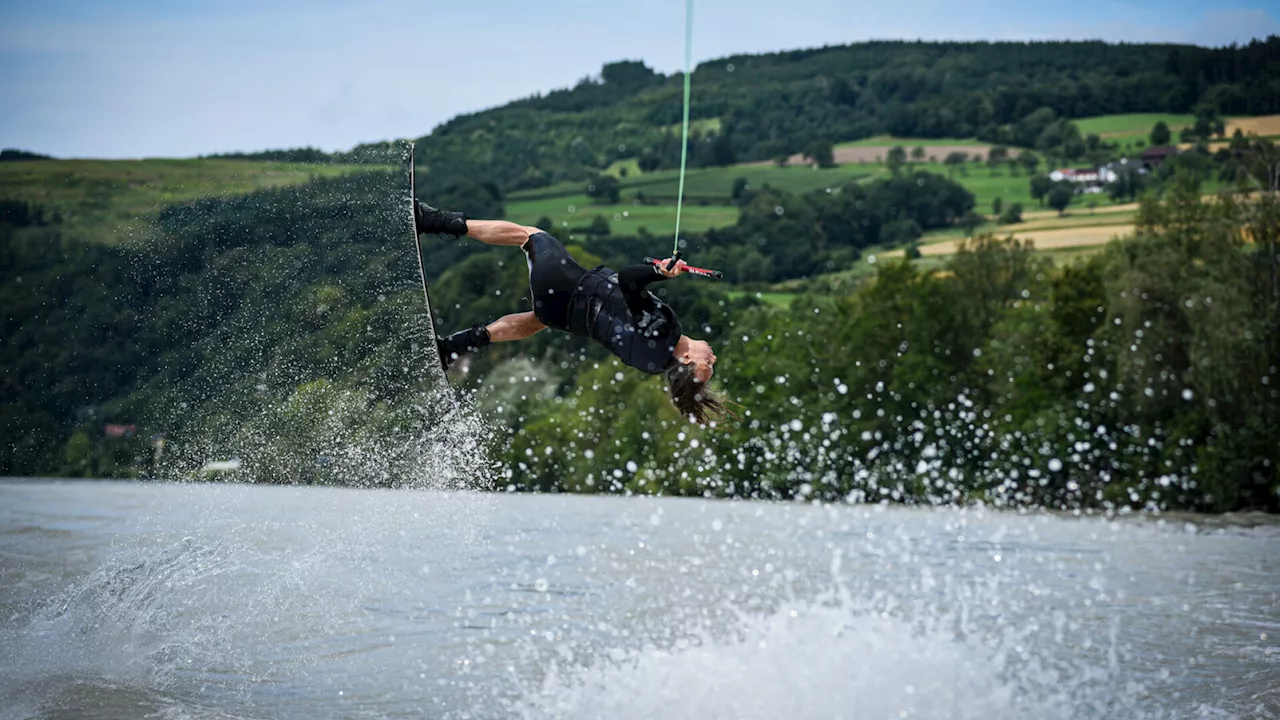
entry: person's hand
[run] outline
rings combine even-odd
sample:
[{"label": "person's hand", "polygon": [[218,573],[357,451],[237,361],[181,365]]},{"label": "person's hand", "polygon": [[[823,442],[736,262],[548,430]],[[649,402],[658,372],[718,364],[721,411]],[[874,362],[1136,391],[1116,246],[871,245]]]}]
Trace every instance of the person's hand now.
[{"label": "person's hand", "polygon": [[671,257],[656,262],[655,265],[659,273],[668,278],[672,278],[685,272],[687,267],[686,263],[682,260],[677,261],[673,269],[666,270],[671,261]]}]

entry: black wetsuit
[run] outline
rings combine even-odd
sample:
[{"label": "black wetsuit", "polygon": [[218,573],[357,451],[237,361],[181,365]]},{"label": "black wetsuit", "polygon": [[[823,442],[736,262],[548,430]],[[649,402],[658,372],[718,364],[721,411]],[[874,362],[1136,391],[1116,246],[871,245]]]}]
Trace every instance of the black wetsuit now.
[{"label": "black wetsuit", "polygon": [[666,279],[653,265],[641,264],[630,266],[617,273],[603,266],[588,271],[577,263],[558,240],[546,233],[536,233],[523,246],[529,261],[531,291],[536,317],[547,326],[594,339],[603,344],[626,364],[650,374],[661,374],[670,362],[681,333],[680,323],[673,310],[646,288],[650,283]]}]

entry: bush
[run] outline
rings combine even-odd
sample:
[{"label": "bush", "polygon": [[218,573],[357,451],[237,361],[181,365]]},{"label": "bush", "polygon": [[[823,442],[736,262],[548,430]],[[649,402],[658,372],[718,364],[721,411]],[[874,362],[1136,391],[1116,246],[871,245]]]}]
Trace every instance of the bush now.
[{"label": "bush", "polygon": [[1022,213],[1023,207],[1021,203],[1012,203],[1000,214],[999,221],[1002,224],[1016,224],[1022,222]]}]

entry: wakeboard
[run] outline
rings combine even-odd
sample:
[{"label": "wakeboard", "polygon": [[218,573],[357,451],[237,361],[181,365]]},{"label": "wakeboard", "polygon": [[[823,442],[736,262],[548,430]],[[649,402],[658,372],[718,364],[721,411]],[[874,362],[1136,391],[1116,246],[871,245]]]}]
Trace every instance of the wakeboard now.
[{"label": "wakeboard", "polygon": [[421,238],[417,225],[415,209],[416,194],[414,142],[408,144],[408,173],[410,193],[408,207],[414,234],[414,240],[420,272],[420,276],[426,309],[427,348],[426,354],[433,370],[437,372],[443,382],[444,373],[441,367],[438,347],[436,341],[437,336],[425,267]]}]

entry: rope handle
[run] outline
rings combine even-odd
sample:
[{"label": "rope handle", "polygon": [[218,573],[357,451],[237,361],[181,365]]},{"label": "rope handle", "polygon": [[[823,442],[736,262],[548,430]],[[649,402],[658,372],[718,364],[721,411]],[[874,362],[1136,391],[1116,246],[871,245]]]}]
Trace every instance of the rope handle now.
[{"label": "rope handle", "polygon": [[[692,274],[718,280],[723,279],[723,273],[719,271],[696,267],[685,264],[685,271]],[[666,268],[669,271],[675,268],[675,263],[680,261],[679,253],[672,257],[672,262],[667,263]],[[645,257],[644,262],[648,264],[661,265],[663,260],[650,257]]]}]

